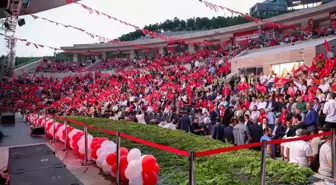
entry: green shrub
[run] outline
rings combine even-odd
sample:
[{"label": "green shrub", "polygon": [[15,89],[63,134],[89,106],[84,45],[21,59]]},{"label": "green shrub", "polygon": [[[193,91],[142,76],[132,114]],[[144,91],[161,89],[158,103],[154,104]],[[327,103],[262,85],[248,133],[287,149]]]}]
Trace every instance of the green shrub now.
[{"label": "green shrub", "polygon": [[[249,150],[240,150],[207,157],[196,158],[196,183],[200,185],[254,185],[259,184],[260,160],[260,152]],[[207,137],[188,134],[183,131],[166,129],[155,126],[139,124],[135,124],[131,122],[123,121],[115,121],[107,119],[102,119],[82,117],[68,117],[71,119],[79,121],[105,129],[110,130],[117,131],[137,137],[142,139],[169,146],[179,149],[189,151],[202,151],[222,147],[229,146],[221,142]],[[176,155],[124,139],[121,139],[121,145],[130,149],[135,147],[140,149],[143,153],[152,154],[156,157],[161,169],[160,174],[162,184],[170,184],[183,185],[188,183],[188,161],[186,157]],[[295,165],[276,160],[270,160],[267,160],[267,184],[303,184],[307,182],[307,178],[313,173],[309,168],[302,168]],[[103,137],[108,137],[112,140],[115,140],[115,136],[109,135],[92,130],[89,131],[91,135]],[[72,125],[78,128],[76,125]]]}]

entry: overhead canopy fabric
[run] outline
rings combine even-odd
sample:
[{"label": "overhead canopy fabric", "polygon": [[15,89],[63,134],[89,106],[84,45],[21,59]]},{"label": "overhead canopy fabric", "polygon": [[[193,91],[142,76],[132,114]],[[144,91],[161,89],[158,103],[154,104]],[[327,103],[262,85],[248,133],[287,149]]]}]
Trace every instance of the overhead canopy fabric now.
[{"label": "overhead canopy fabric", "polygon": [[[21,15],[37,13],[43,11],[55,8],[68,4],[66,0],[31,0],[29,7],[26,8],[22,7],[21,10]],[[4,12],[6,8],[0,8],[0,19],[3,18],[5,18],[5,14]],[[73,0],[73,2],[78,1],[80,0]]]}]

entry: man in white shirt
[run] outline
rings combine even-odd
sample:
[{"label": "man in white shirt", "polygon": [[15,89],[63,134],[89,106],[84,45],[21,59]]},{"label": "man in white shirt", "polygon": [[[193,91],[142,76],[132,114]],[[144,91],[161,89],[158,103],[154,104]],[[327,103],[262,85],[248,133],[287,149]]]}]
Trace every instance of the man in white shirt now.
[{"label": "man in white shirt", "polygon": [[[294,163],[299,165],[303,167],[309,167],[310,163],[312,160],[313,159],[312,148],[310,144],[308,142],[300,140],[300,141],[289,142],[287,146],[288,147],[286,153],[290,163]],[[301,129],[297,129],[296,132],[296,136],[300,137],[301,136],[307,135],[309,133],[305,130]]]},{"label": "man in white shirt", "polygon": [[272,71],[268,78],[268,88],[271,88],[273,85],[275,81],[276,76],[274,72],[275,71]]},{"label": "man in white shirt", "polygon": [[336,108],[335,93],[330,93],[328,102],[326,102],[323,109],[323,112],[326,116],[325,122],[326,121],[325,127],[330,128],[336,128]]},{"label": "man in white shirt", "polygon": [[260,100],[258,104],[258,110],[262,109],[266,109],[267,102],[265,102],[263,98],[260,98]]},{"label": "man in white shirt", "polygon": [[326,93],[328,90],[330,86],[328,82],[327,84],[324,79],[321,79],[320,81],[320,85],[317,87],[322,90],[323,93]]},{"label": "man in white shirt", "polygon": [[332,177],[332,159],[331,142],[331,138],[330,135],[326,143],[323,144],[320,149],[319,160],[320,165],[318,171],[318,173],[324,176],[328,177]]},{"label": "man in white shirt", "polygon": [[196,59],[195,66],[196,67],[198,68],[200,65],[199,61],[197,60]]},{"label": "man in white shirt", "polygon": [[257,106],[258,108],[258,102],[256,101],[256,97],[252,97],[252,102],[250,103],[249,110],[253,110],[254,106]]},{"label": "man in white shirt", "polygon": [[260,79],[260,84],[266,85],[267,80],[268,80],[267,76],[262,73],[264,72],[261,72],[260,74],[259,81]]},{"label": "man in white shirt", "polygon": [[257,109],[257,106],[255,106],[257,105],[253,106],[253,108],[251,112],[250,117],[251,120],[255,118],[255,117],[259,118],[260,113]]}]

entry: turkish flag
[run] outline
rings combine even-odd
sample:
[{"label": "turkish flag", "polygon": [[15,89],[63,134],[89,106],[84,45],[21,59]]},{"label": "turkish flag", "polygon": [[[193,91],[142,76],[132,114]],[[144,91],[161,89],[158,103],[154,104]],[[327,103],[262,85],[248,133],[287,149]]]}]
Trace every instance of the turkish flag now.
[{"label": "turkish flag", "polygon": [[324,47],[328,53],[330,50],[330,48],[328,43],[326,39],[324,42]]}]

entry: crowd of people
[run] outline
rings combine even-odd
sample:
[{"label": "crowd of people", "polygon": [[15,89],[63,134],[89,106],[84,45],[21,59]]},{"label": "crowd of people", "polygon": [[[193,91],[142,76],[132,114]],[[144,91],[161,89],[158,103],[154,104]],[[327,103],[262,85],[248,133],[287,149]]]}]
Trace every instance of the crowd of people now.
[{"label": "crowd of people", "polygon": [[[333,66],[327,74],[321,72],[321,66],[305,67],[301,66],[286,76],[280,77],[273,72],[268,75],[262,73],[244,76],[228,78],[231,68],[228,58],[237,51],[211,50],[205,49],[192,54],[188,53],[176,56],[161,56],[151,61],[147,60],[134,64],[134,68],[119,63],[115,64],[118,69],[112,74],[106,74],[98,71],[90,73],[67,76],[61,79],[49,77],[37,77],[25,74],[13,79],[6,79],[1,83],[0,98],[0,106],[15,107],[17,111],[32,111],[41,108],[46,109],[51,113],[64,116],[74,115],[107,118],[117,120],[130,120],[143,124],[155,124],[165,128],[178,129],[198,135],[209,135],[213,138],[236,145],[239,145],[267,140],[295,137],[326,131],[336,127],[336,110],[335,93],[336,89],[335,58],[325,58],[323,66]],[[277,146],[268,145],[267,150],[267,156],[273,158],[282,156],[283,160],[303,166],[310,166],[314,170],[326,176],[331,176],[331,156],[330,137],[315,138],[311,141],[299,141]]]},{"label": "crowd of people", "polygon": [[85,71],[87,66],[93,63],[91,62],[93,61],[78,62],[74,62],[59,60],[52,60],[44,59],[44,61],[40,63],[40,65],[35,69],[35,73],[43,72],[44,73],[52,73],[71,72],[81,72]]}]

